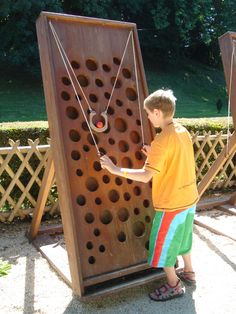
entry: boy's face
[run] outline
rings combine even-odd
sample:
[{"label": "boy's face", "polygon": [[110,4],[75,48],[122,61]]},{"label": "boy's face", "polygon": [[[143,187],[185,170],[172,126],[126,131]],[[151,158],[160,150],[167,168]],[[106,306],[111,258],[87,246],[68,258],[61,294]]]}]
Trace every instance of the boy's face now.
[{"label": "boy's face", "polygon": [[155,128],[157,128],[161,126],[163,118],[163,114],[161,110],[157,109],[155,109],[152,111],[151,112],[148,108],[144,107],[145,110],[147,114],[147,116],[150,121]]}]

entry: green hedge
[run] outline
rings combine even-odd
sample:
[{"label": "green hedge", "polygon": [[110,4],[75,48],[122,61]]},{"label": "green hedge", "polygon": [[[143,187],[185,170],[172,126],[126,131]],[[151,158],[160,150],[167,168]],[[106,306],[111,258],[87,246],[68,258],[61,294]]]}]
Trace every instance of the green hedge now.
[{"label": "green hedge", "polygon": [[47,144],[47,138],[49,137],[48,122],[46,121],[33,121],[31,122],[24,122],[4,123],[0,123],[0,147],[4,147],[9,146],[8,141],[10,139],[15,140],[13,141],[20,140],[20,145],[23,146],[28,145],[28,144],[27,140],[30,139],[34,140],[38,138],[40,139],[40,145]]},{"label": "green hedge", "polygon": [[[22,146],[28,145],[27,139],[35,140],[36,138],[40,138],[40,144],[47,144],[47,138],[49,137],[48,122],[46,121],[33,121],[31,122],[25,122],[3,123],[0,124],[0,147],[4,147],[9,146],[8,139],[12,139],[15,141],[19,139]],[[211,131],[213,134],[220,131],[227,132],[227,120],[226,116],[221,118],[214,118],[182,119],[175,119],[182,124],[190,131],[197,132],[198,130],[201,135],[205,131]],[[230,130],[233,131],[232,119],[230,117]]]}]

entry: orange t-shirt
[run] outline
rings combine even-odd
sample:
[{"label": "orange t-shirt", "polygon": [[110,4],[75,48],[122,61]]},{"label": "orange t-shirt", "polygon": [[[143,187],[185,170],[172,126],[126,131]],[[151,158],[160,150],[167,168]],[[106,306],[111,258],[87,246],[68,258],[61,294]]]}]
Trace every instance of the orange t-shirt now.
[{"label": "orange t-shirt", "polygon": [[160,133],[156,135],[153,141],[144,166],[145,169],[150,169],[155,170],[152,181],[152,197],[154,209],[158,211],[173,211],[187,208],[196,203],[199,197],[196,184],[195,165],[194,155],[192,141],[189,133],[186,128],[177,123],[171,123]]}]

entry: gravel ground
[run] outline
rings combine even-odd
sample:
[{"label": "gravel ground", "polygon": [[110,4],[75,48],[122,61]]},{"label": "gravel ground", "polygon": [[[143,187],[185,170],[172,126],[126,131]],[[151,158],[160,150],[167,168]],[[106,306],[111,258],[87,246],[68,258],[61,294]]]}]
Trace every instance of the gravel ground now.
[{"label": "gravel ground", "polygon": [[236,243],[230,239],[216,235],[200,227],[194,227],[194,239],[193,260],[197,276],[198,285],[196,290],[186,287],[185,297],[162,303],[157,303],[150,300],[147,295],[159,283],[155,282],[139,287],[131,288],[110,296],[91,301],[82,302],[72,295],[70,288],[61,280],[41,255],[28,241],[24,235],[30,224],[26,223],[7,225],[0,224],[0,255],[3,260],[8,261],[12,264],[12,269],[8,275],[0,278],[0,289],[1,301],[0,314],[37,313],[43,314],[101,313],[138,313],[157,313],[190,314],[194,313],[209,314],[236,314]]}]

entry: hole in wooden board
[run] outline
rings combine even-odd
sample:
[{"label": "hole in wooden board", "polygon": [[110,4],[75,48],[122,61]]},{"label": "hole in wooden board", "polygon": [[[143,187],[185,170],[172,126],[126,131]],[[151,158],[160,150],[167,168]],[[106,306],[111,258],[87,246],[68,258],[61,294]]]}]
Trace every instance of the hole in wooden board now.
[{"label": "hole in wooden board", "polygon": [[107,110],[107,112],[109,115],[113,115],[115,111],[114,110],[110,105]]},{"label": "hole in wooden board", "polygon": [[121,161],[121,163],[122,167],[127,168],[132,168],[133,166],[132,160],[128,157],[124,157]]},{"label": "hole in wooden board", "polygon": [[129,201],[131,199],[131,195],[127,192],[125,192],[123,196],[125,201]]},{"label": "hole in wooden board", "polygon": [[140,142],[140,136],[138,132],[134,131],[133,130],[130,134],[130,138],[132,142],[136,144]]},{"label": "hole in wooden board", "polygon": [[115,144],[115,140],[113,138],[109,138],[108,141],[110,145],[114,145]]},{"label": "hole in wooden board", "polygon": [[110,180],[109,176],[105,175],[103,177],[103,181],[106,185],[107,184],[111,181]]},{"label": "hole in wooden board", "polygon": [[126,94],[127,98],[131,101],[135,101],[137,99],[137,95],[136,91],[132,88],[127,88],[126,90]]},{"label": "hole in wooden board", "polygon": [[131,77],[131,73],[129,69],[125,68],[123,68],[122,71],[123,76],[128,79],[132,78]]},{"label": "hole in wooden board", "polygon": [[99,251],[102,253],[106,251],[104,250],[106,250],[104,245],[100,245],[99,247]]},{"label": "hole in wooden board", "polygon": [[105,92],[104,94],[105,98],[109,100],[111,95],[109,94],[111,93]]},{"label": "hole in wooden board", "polygon": [[91,71],[96,71],[98,67],[96,61],[92,59],[87,59],[86,62],[86,67]]},{"label": "hole in wooden board", "polygon": [[71,153],[71,157],[72,159],[77,161],[78,160],[79,160],[81,156],[79,152],[75,150],[74,149]]},{"label": "hole in wooden board", "polygon": [[67,86],[69,86],[71,83],[69,78],[67,77],[62,77],[62,79],[61,79],[63,84]]},{"label": "hole in wooden board", "polygon": [[91,241],[87,242],[86,245],[87,249],[91,250],[93,247],[93,245]]},{"label": "hole in wooden board", "polygon": [[114,125],[116,130],[120,132],[125,132],[127,129],[127,125],[124,119],[120,118],[118,118],[115,120],[115,124]]},{"label": "hole in wooden board", "polygon": [[77,169],[76,172],[77,177],[78,176],[82,176],[83,175],[83,171],[81,169]]},{"label": "hole in wooden board", "polygon": [[124,232],[120,232],[117,236],[118,240],[121,242],[125,242],[126,240],[126,236]]},{"label": "hole in wooden board", "polygon": [[77,76],[77,78],[79,82],[82,87],[87,87],[89,85],[89,81],[87,77],[85,75],[81,74]]},{"label": "hole in wooden board", "polygon": [[[115,83],[115,89],[116,88],[120,88],[122,86],[122,82],[119,78],[116,80],[116,77],[111,77],[111,84],[113,87]],[[116,85],[115,82],[115,80],[116,81]]]},{"label": "hole in wooden board", "polygon": [[145,244],[146,251],[147,250],[149,250],[149,242],[148,240]]},{"label": "hole in wooden board", "polygon": [[105,72],[110,72],[111,69],[109,65],[105,64],[103,64],[102,67]]},{"label": "hole in wooden board", "polygon": [[123,103],[121,100],[117,99],[116,101],[116,105],[120,107],[124,104]]},{"label": "hole in wooden board", "polygon": [[142,237],[145,233],[145,226],[143,222],[139,221],[138,221],[134,223],[132,227],[133,231],[133,233],[134,233],[136,237]]},{"label": "hole in wooden board", "polygon": [[140,151],[136,151],[135,154],[136,159],[138,160],[142,160],[143,156],[142,158],[142,153]]},{"label": "hole in wooden board", "polygon": [[71,106],[70,106],[66,108],[66,113],[67,117],[69,117],[70,119],[74,119],[73,120],[78,118],[79,114],[76,108]]},{"label": "hole in wooden board", "polygon": [[143,202],[143,206],[146,208],[148,208],[150,204],[149,200],[145,199]]},{"label": "hole in wooden board", "polygon": [[95,84],[99,87],[103,87],[104,85],[102,80],[97,78],[96,80],[95,78]]},{"label": "hole in wooden board", "polygon": [[98,197],[95,198],[95,203],[98,205],[102,204],[102,200]]},{"label": "hole in wooden board", "polygon": [[88,145],[83,145],[83,149],[85,152],[89,152],[90,150],[90,149]]},{"label": "hole in wooden board", "polygon": [[73,60],[72,62],[71,60],[71,65],[73,69],[79,69],[80,67],[80,65],[77,61]]},{"label": "hole in wooden board", "polygon": [[101,233],[99,229],[97,228],[94,229],[94,234],[95,236],[99,236]]},{"label": "hole in wooden board", "polygon": [[115,183],[119,186],[122,185],[123,182],[121,178],[120,177],[116,177],[115,179]]},{"label": "hole in wooden board", "polygon": [[94,169],[99,172],[100,170],[101,172],[102,167],[101,169],[101,165],[100,162],[96,161],[93,163],[93,165]]},{"label": "hole in wooden board", "polygon": [[91,102],[96,103],[98,101],[98,97],[94,94],[89,94],[89,98]]},{"label": "hole in wooden board", "polygon": [[100,147],[99,150],[99,152],[102,154],[100,155],[105,155],[106,154],[106,150],[104,148]]},{"label": "hole in wooden board", "polygon": [[74,142],[78,142],[80,140],[80,136],[78,132],[76,130],[72,129],[71,131],[70,129],[69,135],[70,139]]},{"label": "hole in wooden board", "polygon": [[66,101],[70,100],[70,96],[68,92],[64,91],[62,91],[61,94],[62,99]]},{"label": "hole in wooden board", "polygon": [[129,146],[127,142],[122,140],[120,142],[119,140],[118,146],[121,152],[127,152],[129,150]]},{"label": "hole in wooden board", "polygon": [[88,125],[87,124],[85,120],[82,124],[82,129],[85,131],[89,131]]},{"label": "hole in wooden board", "polygon": [[88,179],[87,177],[86,183],[86,187],[89,191],[93,192],[97,190],[99,186],[98,182],[95,178],[91,177],[89,177]]},{"label": "hole in wooden board", "polygon": [[145,219],[146,223],[150,223],[151,221],[151,220],[150,216],[145,216]]},{"label": "hole in wooden board", "polygon": [[127,183],[130,184],[134,183],[133,182],[133,180],[129,179],[127,179]]},{"label": "hole in wooden board", "polygon": [[134,213],[135,215],[139,215],[140,213],[140,209],[138,208],[134,208]]},{"label": "hole in wooden board", "polygon": [[120,65],[121,60],[117,57],[114,57],[113,59],[113,63],[117,65]]},{"label": "hole in wooden board", "polygon": [[133,114],[132,110],[128,109],[127,108],[126,112],[128,116],[132,116]]},{"label": "hole in wooden board", "polygon": [[85,197],[83,195],[79,195],[77,198],[77,204],[81,206],[85,205],[86,201]]},{"label": "hole in wooden board", "polygon": [[118,192],[116,190],[112,189],[113,190],[109,191],[108,196],[110,200],[110,201],[114,203],[118,201],[120,197]]},{"label": "hole in wooden board", "polygon": [[101,213],[100,217],[100,221],[104,224],[108,224],[111,223],[111,222],[113,218],[113,217],[110,211],[109,210],[105,210]]},{"label": "hole in wooden board", "polygon": [[93,223],[94,221],[94,215],[91,213],[86,213],[85,217],[85,221],[89,224]]},{"label": "hole in wooden board", "polygon": [[120,208],[118,211],[118,217],[120,221],[124,222],[128,220],[129,218],[129,213],[127,209],[123,207],[124,208]]},{"label": "hole in wooden board", "polygon": [[136,121],[136,124],[139,126],[141,126],[141,122],[138,118]]},{"label": "hole in wooden board", "polygon": [[134,194],[137,196],[141,195],[141,188],[137,186],[136,185],[133,189]]},{"label": "hole in wooden board", "polygon": [[93,264],[97,261],[96,260],[94,256],[90,256],[88,259],[89,264]]}]

